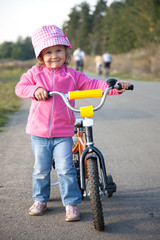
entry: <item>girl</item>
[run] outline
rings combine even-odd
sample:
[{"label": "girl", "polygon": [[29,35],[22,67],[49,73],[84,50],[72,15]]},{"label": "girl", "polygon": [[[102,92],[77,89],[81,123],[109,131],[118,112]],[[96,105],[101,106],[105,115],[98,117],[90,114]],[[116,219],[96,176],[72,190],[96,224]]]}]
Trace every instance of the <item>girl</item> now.
[{"label": "girl", "polygon": [[[58,95],[48,98],[47,92],[55,90],[65,93],[69,91],[80,90],[95,89],[100,88],[105,89],[107,86],[106,82],[101,81],[94,79],[89,79],[86,75],[67,67],[70,61],[70,57],[68,53],[68,48],[72,48],[67,37],[66,32],[64,35],[61,29],[54,25],[47,26],[44,26],[35,31],[32,37],[32,42],[35,53],[38,60],[38,65],[33,66],[28,72],[23,74],[19,82],[16,86],[16,95],[22,98],[32,98],[32,101],[26,129],[26,133],[31,135],[32,148],[35,159],[33,175],[33,197],[34,203],[29,210],[29,215],[41,215],[45,212],[50,195],[50,174],[52,165],[53,153],[54,151],[55,167],[59,181],[60,191],[62,202],[66,209],[65,221],[75,221],[80,219],[80,215],[76,205],[81,203],[81,193],[76,178],[76,174],[72,159],[72,137],[74,134],[74,127],[75,117],[72,111],[68,109],[64,102]],[[121,93],[130,86],[130,83],[121,81],[122,88]],[[118,90],[111,90],[110,95],[119,94]],[[75,103],[73,100],[70,102],[73,107]]]}]

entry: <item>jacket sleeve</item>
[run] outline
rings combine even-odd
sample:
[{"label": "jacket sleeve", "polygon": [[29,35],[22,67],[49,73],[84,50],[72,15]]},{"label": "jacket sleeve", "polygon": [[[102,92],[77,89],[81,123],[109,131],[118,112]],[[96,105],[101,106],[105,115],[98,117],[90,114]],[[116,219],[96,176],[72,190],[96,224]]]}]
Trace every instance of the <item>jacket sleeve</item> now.
[{"label": "jacket sleeve", "polygon": [[[78,77],[77,86],[77,90],[83,90],[98,89],[102,89],[104,90],[108,86],[106,82],[107,81],[103,81],[96,79],[92,79],[88,78],[85,74],[80,73]],[[117,95],[121,94],[115,89],[111,89],[113,90],[110,90],[108,94],[111,95]]]},{"label": "jacket sleeve", "polygon": [[25,98],[34,98],[34,94],[36,90],[40,87],[43,87],[41,86],[37,83],[36,84],[35,78],[33,74],[31,69],[26,73],[25,73],[21,76],[20,80],[16,86],[15,88],[15,92],[18,97]]}]

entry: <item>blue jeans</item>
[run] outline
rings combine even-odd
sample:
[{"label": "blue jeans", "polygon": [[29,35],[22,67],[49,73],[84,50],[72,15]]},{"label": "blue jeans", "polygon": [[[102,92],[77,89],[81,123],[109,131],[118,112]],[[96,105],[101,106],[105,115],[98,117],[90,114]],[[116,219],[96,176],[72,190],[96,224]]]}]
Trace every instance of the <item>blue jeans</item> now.
[{"label": "blue jeans", "polygon": [[50,173],[52,168],[53,156],[54,151],[55,168],[58,176],[59,182],[60,191],[62,202],[64,206],[71,205],[78,205],[81,201],[81,193],[78,185],[76,173],[72,158],[72,137],[58,137],[49,139],[35,136],[31,136],[32,146],[33,153],[35,157],[35,161],[33,175],[33,201],[39,201],[44,203],[48,201],[50,196]]}]

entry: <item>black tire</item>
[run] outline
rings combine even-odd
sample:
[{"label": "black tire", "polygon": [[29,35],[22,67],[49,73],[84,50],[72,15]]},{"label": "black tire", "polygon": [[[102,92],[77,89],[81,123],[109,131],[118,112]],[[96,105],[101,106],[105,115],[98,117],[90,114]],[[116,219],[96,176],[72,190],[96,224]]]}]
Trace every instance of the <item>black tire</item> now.
[{"label": "black tire", "polygon": [[99,180],[97,164],[97,160],[94,159],[96,158],[88,158],[87,161],[88,180],[90,195],[90,199],[92,211],[93,220],[95,229],[99,231],[103,231],[105,226],[104,223],[104,219],[103,215],[102,204],[100,199],[99,188]]}]

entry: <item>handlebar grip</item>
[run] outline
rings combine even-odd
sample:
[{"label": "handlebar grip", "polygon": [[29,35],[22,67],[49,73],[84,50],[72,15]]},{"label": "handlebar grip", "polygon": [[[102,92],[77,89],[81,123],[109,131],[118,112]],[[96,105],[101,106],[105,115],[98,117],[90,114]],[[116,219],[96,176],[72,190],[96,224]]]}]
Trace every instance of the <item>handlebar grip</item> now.
[{"label": "handlebar grip", "polygon": [[103,94],[102,89],[95,89],[93,90],[76,91],[72,91],[68,92],[68,96],[69,100],[77,99],[86,98],[102,97]]},{"label": "handlebar grip", "polygon": [[47,93],[48,97],[51,97],[50,92],[49,90]]},{"label": "handlebar grip", "polygon": [[126,90],[134,90],[134,85],[130,85],[130,87]]},{"label": "handlebar grip", "polygon": [[[134,89],[134,85],[130,85],[128,89],[125,90],[133,90]],[[120,83],[118,83],[119,88],[116,90],[121,90],[122,88]]]}]

